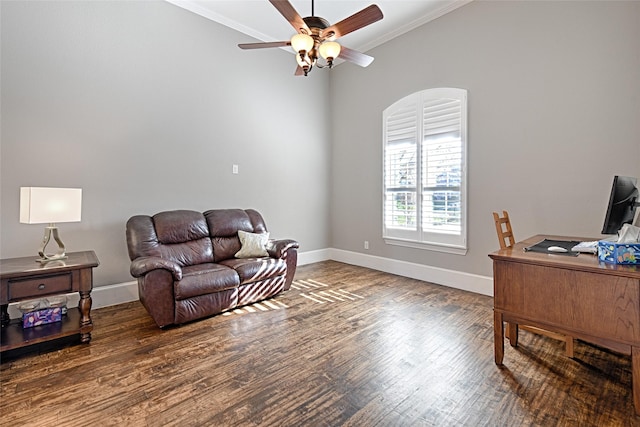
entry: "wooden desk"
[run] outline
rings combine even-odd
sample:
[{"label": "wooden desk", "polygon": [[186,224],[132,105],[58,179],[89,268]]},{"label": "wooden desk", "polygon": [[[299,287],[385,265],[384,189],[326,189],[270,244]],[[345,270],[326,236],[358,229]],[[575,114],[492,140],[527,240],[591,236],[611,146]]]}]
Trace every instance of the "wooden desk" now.
[{"label": "wooden desk", "polygon": [[[0,351],[5,351],[80,333],[80,342],[90,342],[93,325],[90,315],[92,301],[91,292],[93,286],[92,271],[99,263],[94,251],[81,252],[69,253],[67,259],[43,264],[36,262],[36,256],[0,260],[0,314],[1,320]],[[69,309],[62,321],[30,328],[22,328],[20,318],[10,322],[7,308],[9,303],[28,299],[34,299],[68,292],[78,292],[80,296],[78,309]]]},{"label": "wooden desk", "polygon": [[636,413],[640,415],[640,266],[624,266],[599,262],[595,255],[581,254],[577,257],[553,254],[526,252],[522,249],[545,239],[590,241],[594,238],[537,235],[518,243],[512,248],[501,249],[488,256],[493,260],[494,282],[494,327],[495,363],[502,366],[504,353],[504,331],[503,322],[526,324],[569,335],[632,356],[632,370],[633,396]]}]

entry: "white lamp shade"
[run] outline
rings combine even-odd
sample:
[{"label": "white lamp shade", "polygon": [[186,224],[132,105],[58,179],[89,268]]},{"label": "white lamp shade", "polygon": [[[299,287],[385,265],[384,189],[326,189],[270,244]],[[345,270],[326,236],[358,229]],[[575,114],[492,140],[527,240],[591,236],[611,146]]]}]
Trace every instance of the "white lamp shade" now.
[{"label": "white lamp shade", "polygon": [[320,53],[323,58],[328,59],[330,58],[335,59],[337,58],[341,50],[340,44],[336,42],[325,42],[320,45],[319,50]]},{"label": "white lamp shade", "polygon": [[293,50],[297,53],[301,51],[309,52],[314,46],[314,41],[312,37],[308,35],[299,33],[295,35],[291,38],[291,46]]},{"label": "white lamp shade", "polygon": [[82,189],[76,188],[55,188],[33,187],[20,187],[20,222],[29,224],[71,222],[77,222],[81,221]]}]

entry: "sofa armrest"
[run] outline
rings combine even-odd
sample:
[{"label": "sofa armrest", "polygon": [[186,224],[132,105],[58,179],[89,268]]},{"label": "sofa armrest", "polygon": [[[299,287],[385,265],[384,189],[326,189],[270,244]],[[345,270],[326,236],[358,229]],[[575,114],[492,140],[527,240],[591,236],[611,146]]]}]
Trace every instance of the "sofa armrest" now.
[{"label": "sofa armrest", "polygon": [[295,249],[299,248],[299,244],[297,241],[290,239],[282,239],[280,240],[270,240],[267,245],[266,249],[270,256],[276,258],[283,258],[285,253],[289,250],[295,248]]},{"label": "sofa armrest", "polygon": [[133,260],[130,267],[130,272],[132,276],[137,278],[143,276],[149,272],[158,269],[164,269],[170,272],[175,280],[182,280],[182,270],[179,264],[173,261],[157,257],[150,256],[148,257],[140,257]]}]

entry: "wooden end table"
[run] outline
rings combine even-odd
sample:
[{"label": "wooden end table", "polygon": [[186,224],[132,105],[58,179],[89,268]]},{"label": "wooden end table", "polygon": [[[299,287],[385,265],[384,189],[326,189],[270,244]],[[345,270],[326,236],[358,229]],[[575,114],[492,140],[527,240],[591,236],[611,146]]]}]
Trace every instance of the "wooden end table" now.
[{"label": "wooden end table", "polygon": [[[30,345],[78,334],[82,343],[90,343],[93,326],[90,314],[92,302],[91,295],[93,284],[93,269],[100,264],[94,251],[68,253],[67,259],[42,264],[36,261],[36,256],[6,259],[0,260],[0,321],[1,325],[0,344],[0,353]],[[61,321],[29,328],[23,328],[21,319],[10,320],[8,312],[8,303],[68,293],[77,291],[80,296],[78,308],[70,308]]]}]

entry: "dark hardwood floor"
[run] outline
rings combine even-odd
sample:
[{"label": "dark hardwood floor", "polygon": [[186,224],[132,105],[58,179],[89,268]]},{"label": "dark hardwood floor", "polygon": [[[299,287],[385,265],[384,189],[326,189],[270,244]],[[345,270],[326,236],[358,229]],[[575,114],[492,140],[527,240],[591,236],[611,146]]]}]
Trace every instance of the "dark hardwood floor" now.
[{"label": "dark hardwood floor", "polygon": [[519,348],[505,347],[505,367],[499,368],[493,362],[492,298],[331,261],[299,267],[293,289],[266,302],[167,330],[159,330],[138,302],[93,311],[94,327],[91,344],[69,346],[43,353],[3,359],[1,366],[1,426],[77,426],[100,425],[152,426],[302,426],[623,426],[640,425],[640,417],[635,416],[631,393],[630,358],[577,341],[574,360],[564,356],[563,343],[522,331]]}]

